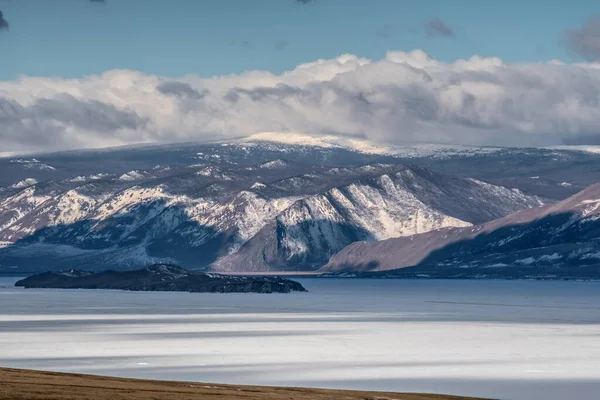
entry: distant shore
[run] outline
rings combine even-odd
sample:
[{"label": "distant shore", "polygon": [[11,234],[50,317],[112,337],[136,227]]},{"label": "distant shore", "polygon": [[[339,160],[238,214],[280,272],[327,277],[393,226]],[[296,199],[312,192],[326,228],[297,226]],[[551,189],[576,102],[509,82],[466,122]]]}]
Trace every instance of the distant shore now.
[{"label": "distant shore", "polygon": [[472,400],[476,398],[431,394],[424,394],[373,392],[283,387],[249,386],[149,380],[129,379],[79,374],[71,374],[43,371],[4,368],[0,368],[0,399],[45,400],[60,400],[65,399],[80,400],[159,399],[186,400],[197,399],[208,400],[249,399],[336,400],[372,400],[376,399],[415,400]]}]

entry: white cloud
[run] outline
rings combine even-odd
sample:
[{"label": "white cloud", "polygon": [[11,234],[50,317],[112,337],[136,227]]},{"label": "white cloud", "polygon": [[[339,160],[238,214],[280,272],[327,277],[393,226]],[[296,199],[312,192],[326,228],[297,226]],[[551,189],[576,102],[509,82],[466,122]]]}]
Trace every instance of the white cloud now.
[{"label": "white cloud", "polygon": [[508,64],[499,59],[475,57],[446,64],[419,52],[389,52],[383,60],[374,61],[351,55],[304,64],[279,76],[263,70],[205,79],[195,76],[173,79],[124,70],[111,70],[99,76],[76,79],[22,77],[15,81],[0,82],[0,148],[3,152],[107,146],[140,142],[163,142],[187,140],[205,140],[248,135],[264,131],[287,131],[365,136],[373,140],[393,142],[430,142],[460,144],[514,145],[555,145],[565,143],[600,144],[600,63],[565,64],[554,60],[548,63]]}]

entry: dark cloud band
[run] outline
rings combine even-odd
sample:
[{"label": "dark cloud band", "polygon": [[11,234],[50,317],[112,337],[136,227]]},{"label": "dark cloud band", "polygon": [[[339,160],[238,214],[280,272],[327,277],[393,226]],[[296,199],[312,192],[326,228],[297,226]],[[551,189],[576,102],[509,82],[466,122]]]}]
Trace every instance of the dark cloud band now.
[{"label": "dark cloud band", "polygon": [[157,90],[165,95],[169,95],[182,98],[196,99],[201,99],[209,92],[205,91],[200,92],[194,89],[188,84],[183,82],[173,81],[167,81],[162,83],[157,86]]}]

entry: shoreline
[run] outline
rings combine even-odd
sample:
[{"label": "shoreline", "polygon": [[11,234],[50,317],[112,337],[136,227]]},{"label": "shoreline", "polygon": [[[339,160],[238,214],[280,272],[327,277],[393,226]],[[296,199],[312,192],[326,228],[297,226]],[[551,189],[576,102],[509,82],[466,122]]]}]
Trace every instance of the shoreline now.
[{"label": "shoreline", "polygon": [[[226,276],[243,276],[247,277],[251,276],[258,277],[284,277],[288,279],[316,279],[331,280],[335,279],[346,280],[389,280],[418,281],[511,281],[532,281],[555,282],[600,282],[600,278],[572,277],[534,277],[519,277],[515,278],[509,277],[432,277],[406,276],[355,276],[333,275],[308,271],[306,272],[294,272],[282,271],[278,272],[215,272],[214,274]],[[33,275],[39,274],[40,272],[15,273],[15,274],[0,272],[0,278],[19,278],[23,279]],[[120,273],[128,270],[119,270]]]},{"label": "shoreline", "polygon": [[251,386],[245,385],[215,384],[195,382],[134,379],[94,375],[8,368],[0,368],[0,400],[17,399],[26,400],[57,400],[61,399],[80,400],[157,399],[189,400],[194,399],[212,400],[245,399],[349,400],[484,400],[486,399],[436,394],[401,393],[325,389],[294,387]]}]

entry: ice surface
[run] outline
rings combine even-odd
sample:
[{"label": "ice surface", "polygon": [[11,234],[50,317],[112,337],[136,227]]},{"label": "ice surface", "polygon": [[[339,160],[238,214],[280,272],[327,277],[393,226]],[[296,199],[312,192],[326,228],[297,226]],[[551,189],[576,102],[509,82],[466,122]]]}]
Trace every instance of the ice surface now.
[{"label": "ice surface", "polygon": [[507,399],[593,399],[600,390],[600,283],[513,281],[434,281],[386,280],[300,279],[310,293],[264,295],[256,294],[206,294],[110,291],[17,289],[11,286],[15,279],[0,278],[0,365],[5,366],[135,377],[201,381],[208,382],[285,385],[384,390],[437,392]]}]

